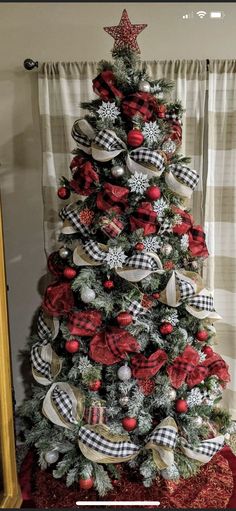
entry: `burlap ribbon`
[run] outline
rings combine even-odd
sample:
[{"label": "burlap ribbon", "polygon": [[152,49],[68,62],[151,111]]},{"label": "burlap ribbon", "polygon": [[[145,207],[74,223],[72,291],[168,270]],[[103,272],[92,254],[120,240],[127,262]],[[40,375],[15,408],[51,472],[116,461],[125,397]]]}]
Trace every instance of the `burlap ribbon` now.
[{"label": "burlap ribbon", "polygon": [[57,382],[51,386],[44,399],[42,409],[43,414],[53,423],[59,426],[69,429],[73,429],[73,426],[79,423],[84,414],[84,405],[85,399],[80,389],[77,388],[65,382]]},{"label": "burlap ribbon", "polygon": [[43,340],[54,340],[57,336],[59,332],[59,319],[55,317],[51,317],[49,316],[41,309],[38,316],[37,323],[37,329],[39,337]]},{"label": "burlap ribbon", "polygon": [[224,435],[219,435],[219,436],[209,439],[203,441],[196,446],[191,446],[184,438],[180,438],[181,444],[181,448],[185,455],[190,458],[199,461],[204,464],[209,462],[214,455],[223,447],[224,443]]},{"label": "burlap ribbon", "polygon": [[35,343],[31,350],[32,372],[34,379],[39,383],[45,386],[51,384],[53,380],[57,377],[61,370],[62,364],[62,360],[58,356],[53,350],[50,343],[46,341],[42,343]]},{"label": "burlap ribbon", "polygon": [[100,243],[97,243],[91,240],[84,244],[84,245],[80,244],[76,247],[73,253],[73,261],[76,266],[100,266],[104,261],[108,252],[108,246]]},{"label": "burlap ribbon", "polygon": [[166,183],[171,190],[181,196],[185,198],[190,198],[199,181],[199,176],[196,171],[191,169],[184,165],[178,164],[173,164],[168,167],[165,175],[165,179]]}]

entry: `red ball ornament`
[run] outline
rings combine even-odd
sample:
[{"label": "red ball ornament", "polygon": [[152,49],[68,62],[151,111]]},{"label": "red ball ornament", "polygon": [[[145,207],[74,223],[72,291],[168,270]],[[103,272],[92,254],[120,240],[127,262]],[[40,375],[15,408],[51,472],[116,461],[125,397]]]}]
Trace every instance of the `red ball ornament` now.
[{"label": "red ball ornament", "polygon": [[79,479],[79,485],[80,489],[87,490],[91,489],[93,487],[94,483],[93,479],[91,478],[87,478],[89,479]]},{"label": "red ball ornament", "polygon": [[152,185],[154,186],[150,186],[146,191],[146,196],[151,200],[156,200],[160,198],[161,196],[161,191],[159,187]]},{"label": "red ball ornament", "polygon": [[98,391],[100,388],[102,384],[103,383],[99,380],[98,380],[91,382],[89,385],[89,389],[92,391]]},{"label": "red ball ornament", "polygon": [[181,413],[186,413],[188,409],[188,405],[186,401],[187,400],[182,399],[178,399],[175,403],[175,408],[176,412]]},{"label": "red ball ornament", "polygon": [[202,351],[206,356],[207,358],[212,356],[213,354],[213,349],[209,346],[204,346],[202,350]]},{"label": "red ball ornament", "polygon": [[110,290],[114,288],[115,286],[114,282],[111,280],[107,280],[103,282],[103,286],[106,290]]},{"label": "red ball ornament", "polygon": [[208,337],[208,332],[205,330],[201,330],[197,332],[196,337],[198,341],[202,341],[203,342],[207,340],[209,336]]},{"label": "red ball ornament", "polygon": [[135,148],[141,146],[144,140],[144,136],[140,130],[136,129],[133,129],[128,133],[127,138],[127,142],[130,146]]},{"label": "red ball ornament", "polygon": [[160,293],[156,292],[152,294],[152,297],[155,299],[159,299],[160,297]]},{"label": "red ball ornament", "polygon": [[170,334],[173,330],[173,326],[169,323],[165,322],[160,326],[160,330],[159,328],[161,334],[164,335]]},{"label": "red ball ornament", "polygon": [[140,251],[142,251],[144,248],[144,244],[140,242],[135,245],[135,250]]},{"label": "red ball ornament", "polygon": [[66,267],[63,272],[64,277],[68,278],[66,279],[71,279],[75,278],[75,277],[77,274],[76,270],[74,268],[70,267]]},{"label": "red ball ornament", "polygon": [[127,312],[120,312],[116,318],[117,322],[119,325],[120,326],[127,326],[133,322],[133,318],[132,314],[131,314]]},{"label": "red ball ornament", "polygon": [[79,341],[77,339],[74,339],[66,341],[65,346],[66,351],[70,353],[75,353],[79,351],[80,345]]},{"label": "red ball ornament", "polygon": [[58,189],[57,194],[59,198],[65,200],[69,198],[70,196],[70,189],[65,186],[63,186]]},{"label": "red ball ornament", "polygon": [[122,423],[123,427],[126,431],[131,431],[135,429],[137,425],[137,420],[136,418],[126,417],[122,419]]}]

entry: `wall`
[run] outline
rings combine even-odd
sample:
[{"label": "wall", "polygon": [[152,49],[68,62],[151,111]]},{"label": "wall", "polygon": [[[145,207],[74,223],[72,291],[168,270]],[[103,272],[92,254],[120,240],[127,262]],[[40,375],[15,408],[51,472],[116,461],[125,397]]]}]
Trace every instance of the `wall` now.
[{"label": "wall", "polygon": [[[24,348],[34,313],[41,300],[39,290],[45,270],[45,258],[43,249],[41,179],[41,152],[37,98],[37,73],[24,71],[22,64],[26,56],[42,61],[65,61],[82,60],[97,61],[102,58],[108,58],[113,41],[102,29],[103,26],[116,25],[119,21],[122,9],[127,7],[132,23],[146,23],[150,26],[139,36],[139,44],[142,50],[142,59],[225,58],[235,58],[235,23],[236,5],[229,3],[212,4],[208,3],[125,3],[108,3],[0,3],[0,46],[2,54],[0,61],[0,168],[2,204],[4,221],[5,247],[7,272],[11,344],[16,401],[20,402],[24,394],[23,379],[27,370],[19,359],[19,351]],[[204,10],[209,11],[213,6],[213,10],[222,9],[226,15],[222,21],[214,21],[206,17],[201,20],[197,17],[184,21],[181,16],[192,11]]]}]

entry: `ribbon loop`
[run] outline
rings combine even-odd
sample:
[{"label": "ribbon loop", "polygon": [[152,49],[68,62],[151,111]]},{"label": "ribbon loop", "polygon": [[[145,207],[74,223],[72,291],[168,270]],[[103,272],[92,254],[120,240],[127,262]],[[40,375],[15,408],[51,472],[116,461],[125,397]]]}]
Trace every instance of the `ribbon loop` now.
[{"label": "ribbon loop", "polygon": [[59,332],[59,322],[58,318],[54,317],[50,317],[46,315],[42,309],[41,309],[38,316],[37,324],[37,328],[39,337],[43,340],[54,340],[57,336]]},{"label": "ribbon loop", "polygon": [[73,253],[73,261],[76,266],[98,266],[102,264],[106,256],[108,251],[107,246],[99,243],[95,243],[92,239],[83,245],[79,244],[75,249]]},{"label": "ribbon loop", "polygon": [[50,421],[59,426],[69,429],[73,429],[73,426],[81,420],[84,414],[84,406],[85,398],[81,391],[77,388],[65,382],[57,382],[52,385],[46,395],[43,402],[42,412]]},{"label": "ribbon loop", "polygon": [[190,458],[194,459],[203,463],[208,463],[215,454],[223,447],[224,443],[224,435],[220,435],[214,438],[205,440],[197,445],[193,447],[183,438],[180,439],[181,443],[181,448],[185,455]]},{"label": "ribbon loop", "polygon": [[184,165],[178,164],[173,164],[168,167],[167,172],[165,175],[165,179],[166,183],[171,190],[181,196],[188,198],[190,198],[194,189],[195,189],[197,185],[199,180],[199,176],[196,171],[191,169]]},{"label": "ribbon loop", "polygon": [[117,156],[126,149],[126,145],[116,134],[113,130],[105,129],[99,132],[94,139],[92,143],[91,149],[92,155],[95,160],[105,162],[109,161]]},{"label": "ribbon loop", "polygon": [[66,235],[67,234],[73,234],[79,231],[82,235],[87,237],[90,236],[91,232],[86,226],[81,223],[79,216],[79,211],[77,205],[72,203],[68,205],[61,209],[59,213],[60,218],[64,221],[63,227],[61,232]]},{"label": "ribbon loop", "polygon": [[156,254],[152,253],[143,253],[141,254],[135,254],[126,260],[125,266],[116,270],[117,274],[121,277],[131,282],[137,282],[143,279],[152,273],[162,273],[164,272],[162,264],[160,258]]},{"label": "ribbon loop", "polygon": [[58,356],[52,349],[51,344],[46,341],[42,343],[37,343],[32,347],[31,351],[32,373],[35,380],[39,383],[43,385],[48,385],[57,377],[61,370],[62,364],[62,360]]},{"label": "ribbon loop", "polygon": [[79,446],[81,451],[86,458],[97,463],[116,463],[128,461],[134,458],[139,453],[139,447],[131,442],[128,435],[122,435],[112,434],[109,430],[109,428],[104,425],[84,426],[80,428],[78,440]]},{"label": "ribbon loop", "polygon": [[126,162],[128,168],[133,175],[136,172],[144,173],[150,178],[156,177],[160,177],[165,167],[166,159],[164,153],[148,149],[148,148],[143,147],[139,148],[133,150],[127,155]]},{"label": "ribbon loop", "polygon": [[71,134],[73,138],[76,142],[77,143],[77,147],[87,154],[91,154],[92,151],[91,146],[91,142],[95,137],[95,132],[92,127],[86,119],[80,119],[76,120],[72,128],[72,130]]}]

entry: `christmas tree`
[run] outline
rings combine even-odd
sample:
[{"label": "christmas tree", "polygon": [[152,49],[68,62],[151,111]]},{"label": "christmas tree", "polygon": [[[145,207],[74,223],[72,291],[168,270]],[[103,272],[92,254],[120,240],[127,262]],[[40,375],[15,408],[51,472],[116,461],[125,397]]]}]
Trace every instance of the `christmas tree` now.
[{"label": "christmas tree", "polygon": [[32,338],[31,356],[33,376],[38,384],[34,386],[32,399],[26,401],[20,410],[27,424],[27,442],[36,446],[42,470],[53,464],[53,477],[66,477],[67,486],[79,481],[80,487],[88,489],[94,486],[102,497],[112,488],[112,480],[118,476],[120,462],[140,472],[140,483],[150,487],[160,475],[168,479],[187,478],[194,474],[220,450],[232,427],[228,413],[218,406],[224,386],[230,380],[227,364],[213,349],[215,333],[213,322],[220,318],[214,308],[212,295],[204,286],[200,273],[202,264],[208,254],[203,228],[195,224],[187,206],[199,179],[197,172],[189,167],[189,159],[180,154],[183,109],[180,102],[167,102],[172,84],[163,78],[151,82],[144,65],[140,62],[137,36],[147,25],[132,25],[124,9],[119,26],[104,28],[115,40],[112,63],[104,61],[99,62],[98,75],[93,81],[93,89],[98,98],[82,105],[86,115],[74,123],[71,133],[76,145],[70,166],[71,179],[62,177],[58,193],[59,198],[71,200],[60,211],[62,226],[60,237],[61,248],[48,256],[48,267],[55,280],[47,287],[38,318],[37,335]]}]

